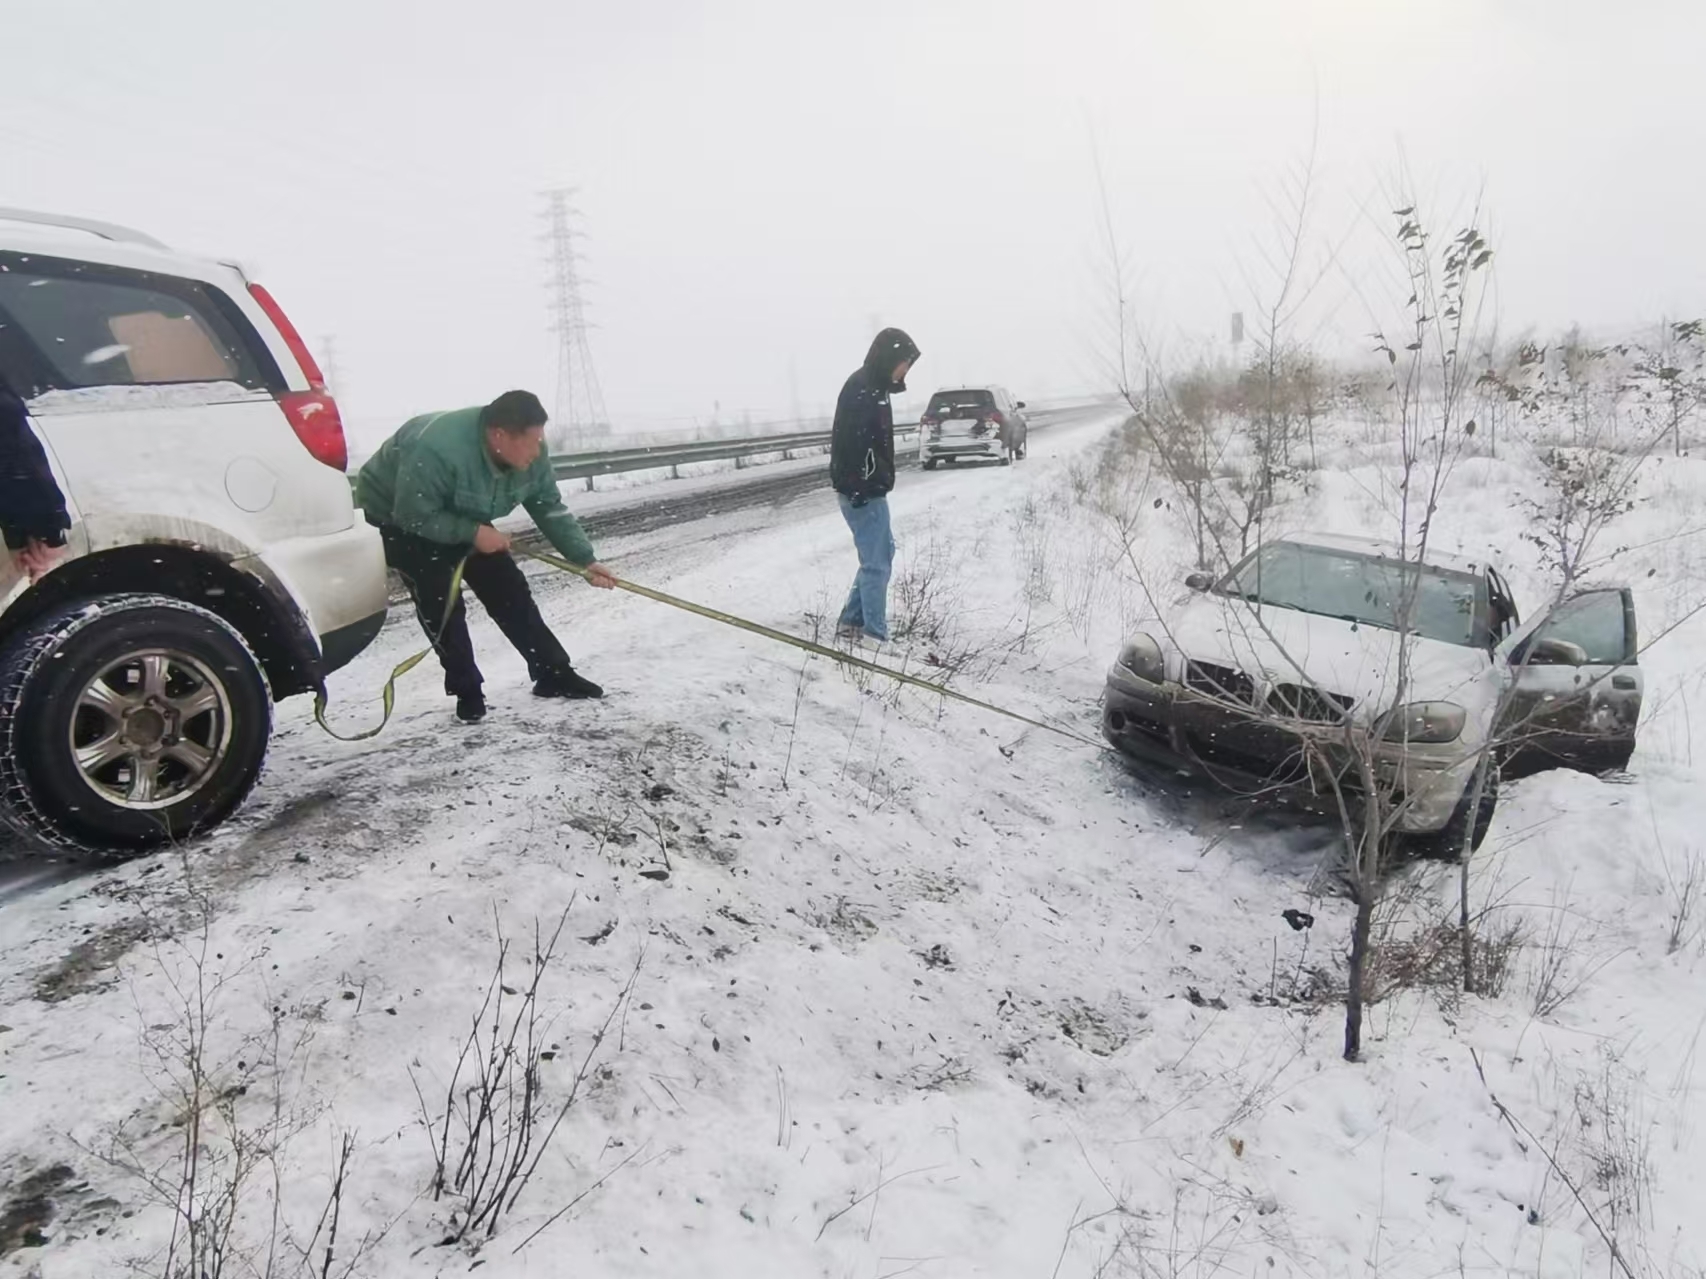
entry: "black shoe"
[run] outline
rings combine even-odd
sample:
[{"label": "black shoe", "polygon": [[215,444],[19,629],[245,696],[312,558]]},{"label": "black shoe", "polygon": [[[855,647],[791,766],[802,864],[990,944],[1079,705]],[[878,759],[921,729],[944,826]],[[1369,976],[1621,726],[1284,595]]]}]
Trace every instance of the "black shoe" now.
[{"label": "black shoe", "polygon": [[481,693],[458,696],[456,706],[456,717],[464,723],[474,723],[483,719],[487,711],[486,702]]},{"label": "black shoe", "polygon": [[536,682],[533,689],[534,696],[549,698],[584,699],[602,698],[604,690],[600,686],[588,680],[569,667],[561,672]]}]

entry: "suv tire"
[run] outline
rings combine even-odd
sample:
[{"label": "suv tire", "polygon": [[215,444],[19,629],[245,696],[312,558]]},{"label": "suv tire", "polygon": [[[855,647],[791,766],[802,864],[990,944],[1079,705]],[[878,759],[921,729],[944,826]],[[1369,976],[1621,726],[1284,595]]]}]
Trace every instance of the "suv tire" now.
[{"label": "suv tire", "polygon": [[187,837],[222,821],[243,801],[259,777],[271,730],[271,697],[259,663],[239,632],[208,611],[168,596],[115,595],[70,606],[31,625],[0,654],[0,814],[26,834],[61,850],[123,857]]}]

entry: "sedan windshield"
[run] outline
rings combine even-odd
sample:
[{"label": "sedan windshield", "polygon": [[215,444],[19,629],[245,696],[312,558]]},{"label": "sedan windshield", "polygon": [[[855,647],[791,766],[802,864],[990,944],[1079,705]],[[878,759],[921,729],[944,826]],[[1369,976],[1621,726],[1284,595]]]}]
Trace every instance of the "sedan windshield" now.
[{"label": "sedan windshield", "polygon": [[1235,568],[1215,589],[1254,602],[1396,630],[1404,629],[1405,613],[1409,618],[1409,630],[1423,638],[1470,647],[1479,641],[1476,623],[1481,580],[1474,575],[1384,557],[1292,542],[1277,542],[1266,545]]}]

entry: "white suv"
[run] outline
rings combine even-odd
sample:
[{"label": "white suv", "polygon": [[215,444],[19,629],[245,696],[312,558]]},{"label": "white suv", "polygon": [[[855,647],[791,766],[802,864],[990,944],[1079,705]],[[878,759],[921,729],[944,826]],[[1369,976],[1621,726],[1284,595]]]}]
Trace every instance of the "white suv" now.
[{"label": "white suv", "polygon": [[926,470],[935,470],[939,463],[995,459],[1003,466],[1025,457],[1028,440],[1028,424],[1023,412],[1026,403],[1016,400],[1004,387],[992,386],[938,390],[932,397],[920,421],[923,465]]},{"label": "white suv", "polygon": [[339,414],[310,353],[271,296],[235,264],[184,256],[139,233],[100,223],[0,208],[0,377],[22,400],[66,498],[72,523],[65,557],[33,587],[8,556],[0,557],[0,815],[28,835],[64,849],[126,854],[207,829],[238,807],[259,775],[270,735],[272,702],[316,690],[377,635],[386,613],[386,569],[378,532],[355,516]]}]

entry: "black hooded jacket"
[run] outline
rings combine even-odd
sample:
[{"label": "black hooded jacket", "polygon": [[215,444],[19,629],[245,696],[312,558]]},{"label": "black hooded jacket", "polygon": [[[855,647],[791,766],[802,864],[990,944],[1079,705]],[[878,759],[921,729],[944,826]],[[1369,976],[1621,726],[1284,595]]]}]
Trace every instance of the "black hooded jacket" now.
[{"label": "black hooded jacket", "polygon": [[890,393],[905,391],[904,381],[895,380],[893,373],[901,362],[916,360],[921,353],[908,335],[897,328],[884,329],[874,341],[863,365],[846,380],[839,397],[833,423],[830,459],[831,484],[837,492],[857,500],[886,495],[896,482]]},{"label": "black hooded jacket", "polygon": [[44,450],[29,425],[23,403],[4,383],[0,383],[0,524],[7,548],[20,550],[32,539],[53,546],[63,545],[69,520],[65,501],[55,481]]}]

